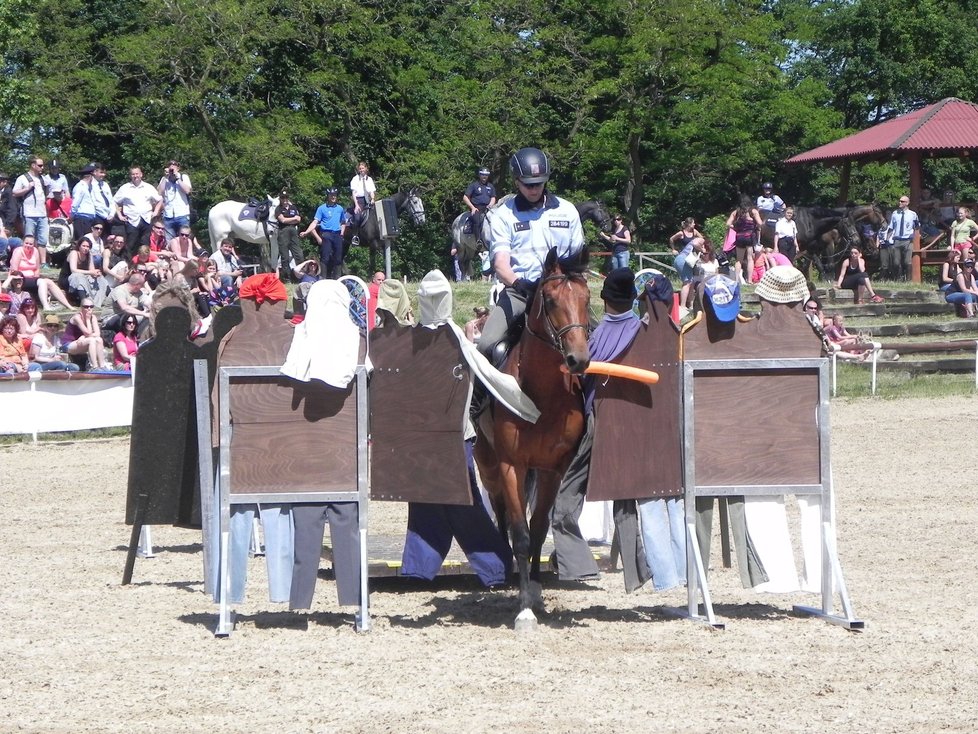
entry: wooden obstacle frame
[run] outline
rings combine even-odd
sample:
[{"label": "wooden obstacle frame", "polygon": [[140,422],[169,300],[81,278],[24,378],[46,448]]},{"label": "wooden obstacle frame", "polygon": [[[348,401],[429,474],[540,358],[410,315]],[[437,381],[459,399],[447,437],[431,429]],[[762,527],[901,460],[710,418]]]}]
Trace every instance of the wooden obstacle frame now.
[{"label": "wooden obstacle frame", "polygon": [[[687,551],[687,608],[678,614],[722,629],[715,615],[706,573],[708,559],[703,558],[696,530],[697,501],[707,498],[784,495],[814,495],[820,497],[821,608],[794,606],[796,612],[817,617],[854,631],[864,626],[854,615],[836,551],[830,448],[829,396],[829,360],[820,356],[820,341],[796,305],[763,303],[760,318],[719,323],[709,306],[683,335],[682,423]],[[740,441],[751,425],[755,451],[748,457],[731,458],[729,443]],[[833,613],[834,589],[839,593],[843,615]],[[763,403],[750,401],[747,396],[763,395]]]}]

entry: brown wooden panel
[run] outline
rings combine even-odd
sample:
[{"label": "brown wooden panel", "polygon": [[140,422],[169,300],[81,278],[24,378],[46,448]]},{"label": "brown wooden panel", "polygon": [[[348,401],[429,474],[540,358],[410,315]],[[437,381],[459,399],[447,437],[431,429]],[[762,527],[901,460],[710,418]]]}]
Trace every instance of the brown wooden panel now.
[{"label": "brown wooden panel", "polygon": [[[231,493],[286,493],[324,491],[355,491],[357,486],[356,383],[343,390],[332,388],[319,381],[301,382],[282,378],[233,378],[230,387],[230,412],[233,427],[231,445]],[[224,366],[263,366],[284,364],[291,343],[294,328],[284,319],[285,303],[267,301],[259,306],[250,300],[242,300],[242,322],[223,340],[219,349],[219,365]]]},{"label": "brown wooden panel", "polygon": [[345,389],[332,388],[319,381],[301,382],[285,377],[275,378],[232,378],[230,386],[230,399],[231,417],[234,424],[259,423],[275,424],[300,420],[312,422],[338,415],[344,411],[355,410],[355,400],[351,397],[354,390],[353,382]]},{"label": "brown wooden panel", "polygon": [[700,371],[694,376],[695,466],[697,485],[818,483],[820,479],[819,435],[816,414],[818,403],[818,374],[813,371],[763,372],[743,371],[728,373]]},{"label": "brown wooden panel", "polygon": [[589,500],[607,500],[675,496],[682,493],[680,364],[678,331],[669,316],[666,304],[653,303],[654,315],[650,314],[649,323],[640,329],[630,347],[617,361],[622,364],[657,371],[660,378],[656,385],[646,385],[632,380],[599,378],[595,399],[595,432],[587,494]]},{"label": "brown wooden panel", "polygon": [[[694,436],[696,485],[817,483],[820,479],[819,435],[816,414],[818,403],[818,371],[807,370],[778,372],[762,371],[698,372],[694,379]],[[763,302],[760,318],[731,325],[712,323],[712,314],[707,310],[708,319],[683,333],[683,354],[686,359],[735,359],[814,358],[820,356],[821,344],[799,307]]]},{"label": "brown wooden panel", "polygon": [[[231,448],[231,480],[232,494],[259,492],[264,493],[318,491],[355,491],[357,487],[356,446],[344,441],[337,441],[335,437],[350,434],[355,435],[355,414],[351,420],[346,414],[314,423],[302,421],[270,425],[259,423],[234,426]],[[303,445],[311,447],[306,453],[296,451],[294,447]]]},{"label": "brown wooden panel", "polygon": [[462,426],[467,407],[470,379],[469,370],[454,332],[447,325],[435,329],[403,327],[395,323],[378,327],[371,332],[371,357],[374,367],[370,387],[371,423],[371,496],[375,499],[467,505],[472,503],[465,461]]}]

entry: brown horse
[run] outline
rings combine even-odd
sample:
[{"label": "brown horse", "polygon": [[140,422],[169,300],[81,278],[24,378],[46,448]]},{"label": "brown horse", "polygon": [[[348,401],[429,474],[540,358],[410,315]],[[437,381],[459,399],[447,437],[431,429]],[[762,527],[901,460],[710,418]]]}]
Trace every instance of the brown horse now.
[{"label": "brown horse", "polygon": [[[535,425],[522,420],[497,404],[481,420],[474,454],[483,480],[492,497],[502,532],[509,526],[518,571],[520,612],[516,622],[517,629],[531,629],[537,624],[532,608],[542,606],[539,583],[540,556],[558,486],[574,454],[584,430],[583,402],[578,376],[589,366],[588,325],[590,293],[584,276],[588,258],[584,248],[578,257],[558,261],[555,249],[549,252],[541,279],[526,312],[526,327],[502,370],[514,376],[542,414]],[[529,469],[536,469],[536,498],[532,516],[527,523],[526,477]],[[571,373],[562,372],[562,364]]]}]

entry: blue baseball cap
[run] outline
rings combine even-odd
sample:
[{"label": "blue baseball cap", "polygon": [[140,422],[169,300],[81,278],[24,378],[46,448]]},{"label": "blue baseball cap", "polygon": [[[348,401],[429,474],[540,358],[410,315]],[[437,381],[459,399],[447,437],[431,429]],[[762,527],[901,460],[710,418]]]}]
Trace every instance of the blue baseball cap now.
[{"label": "blue baseball cap", "polygon": [[734,280],[721,274],[717,274],[704,281],[704,292],[706,299],[710,301],[715,315],[720,322],[731,322],[736,319],[740,311],[740,295],[739,284]]}]

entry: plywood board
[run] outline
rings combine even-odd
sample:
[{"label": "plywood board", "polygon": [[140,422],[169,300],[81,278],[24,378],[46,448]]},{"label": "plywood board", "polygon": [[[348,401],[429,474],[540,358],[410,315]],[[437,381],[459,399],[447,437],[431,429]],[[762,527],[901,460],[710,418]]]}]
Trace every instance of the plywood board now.
[{"label": "plywood board", "polygon": [[466,505],[471,504],[463,442],[463,421],[467,410],[471,377],[455,332],[447,325],[432,329],[388,323],[371,331],[371,358],[374,368],[370,386],[371,402],[371,497],[375,499]]}]

